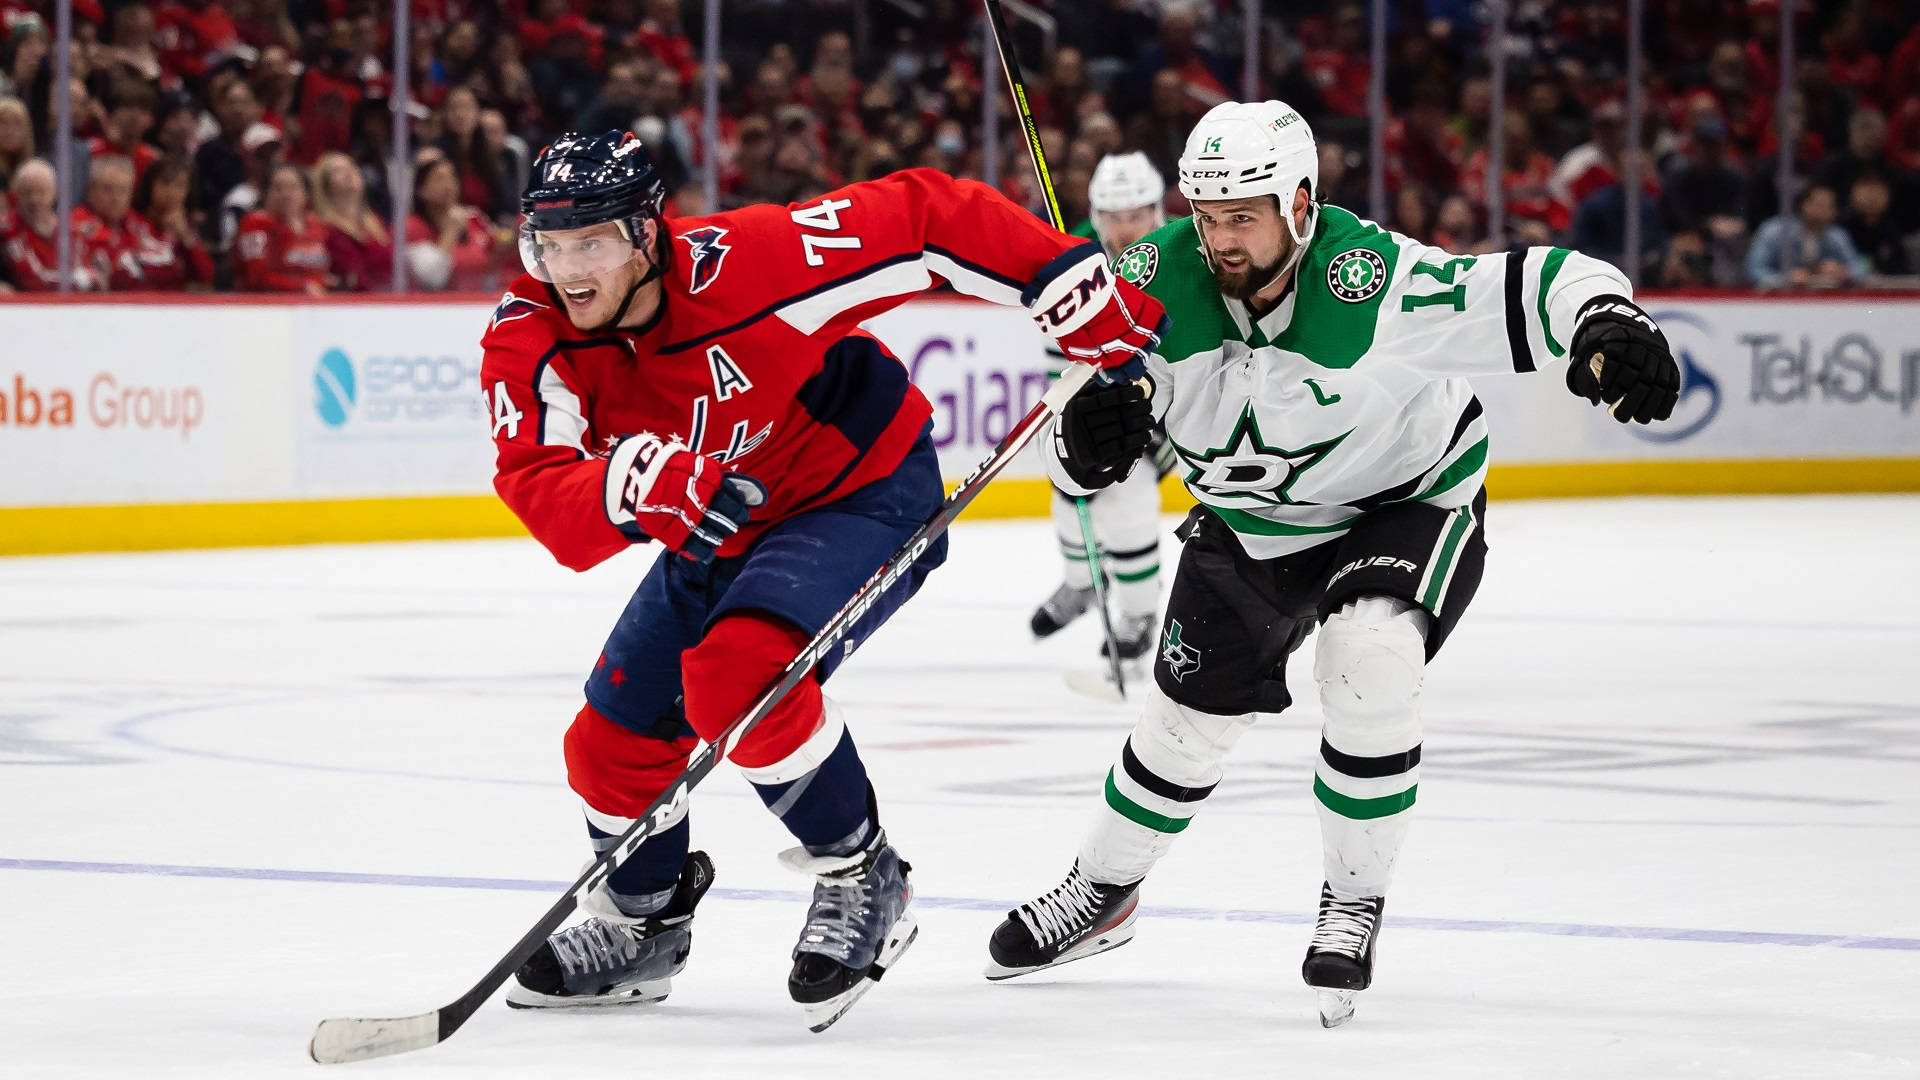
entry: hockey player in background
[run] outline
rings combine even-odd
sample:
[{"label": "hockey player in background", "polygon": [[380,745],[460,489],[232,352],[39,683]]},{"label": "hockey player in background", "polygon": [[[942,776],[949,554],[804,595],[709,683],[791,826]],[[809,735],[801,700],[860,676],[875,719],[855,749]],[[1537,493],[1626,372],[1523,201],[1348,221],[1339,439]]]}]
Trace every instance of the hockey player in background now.
[{"label": "hockey player in background", "polygon": [[1369,986],[1384,900],[1414,805],[1422,741],[1417,702],[1423,674],[1474,596],[1483,569],[1487,429],[1467,376],[1563,368],[1568,388],[1625,423],[1667,419],[1677,398],[1680,376],[1662,332],[1631,298],[1628,282],[1613,266],[1565,249],[1533,248],[1477,257],[1452,255],[1315,201],[1318,155],[1308,126],[1293,108],[1274,101],[1215,106],[1189,134],[1178,180],[1195,211],[1120,254],[1120,273],[1166,304],[1172,327],[1148,361],[1149,383],[1088,388],[1069,402],[1050,446],[1049,475],[1068,493],[1098,492],[1135,470],[1154,422],[1163,422],[1187,487],[1200,503],[1178,532],[1184,542],[1142,716],[1104,782],[1104,801],[1064,883],[1012,912],[991,937],[988,978],[1009,978],[1111,949],[1132,938],[1141,882],[1221,780],[1223,760],[1257,715],[1287,709],[1286,658],[1319,627],[1313,670],[1325,719],[1313,787],[1322,834],[1324,882],[1302,975],[1319,993],[1323,1024],[1334,1026],[1351,1017],[1354,993]]},{"label": "hockey player in background", "polygon": [[[943,280],[969,295],[1028,307],[1071,357],[1107,366],[1138,358],[1164,314],[1139,288],[1114,280],[1095,244],[1076,244],[983,185],[920,169],[850,186],[800,206],[757,206],[703,218],[663,219],[663,185],[647,151],[632,134],[565,135],[538,154],[522,204],[521,249],[526,272],[500,300],[484,337],[483,383],[498,457],[495,490],[560,563],[581,571],[648,539],[664,548],[608,636],[564,744],[568,781],[584,802],[590,842],[602,852],[679,777],[699,736],[712,740],[745,711],[860,587],[943,503],[942,483],[930,433],[931,408],[895,358],[857,325]],[[890,842],[851,733],[813,678],[803,681],[730,752],[755,790],[798,842],[780,861],[815,878],[812,902],[792,957],[789,989],[816,1031],[833,1022],[913,941],[908,866]],[[583,901],[588,920],[556,934],[518,971],[510,1005],[553,1007],[660,1001],[687,958],[693,912],[713,878],[710,860],[690,848],[684,810]],[[943,536],[864,613],[813,673],[824,680],[946,557]]]},{"label": "hockey player in background", "polygon": [[[1171,466],[1171,451],[1159,432],[1147,451],[1149,466],[1134,470],[1124,479],[1085,498],[1102,570],[1118,608],[1113,631],[1122,661],[1142,658],[1152,643],[1160,595],[1159,560],[1159,480]],[[1108,155],[1098,163],[1089,186],[1090,220],[1074,234],[1096,237],[1110,261],[1164,223],[1165,181],[1143,152]],[[1064,563],[1063,583],[1032,615],[1029,626],[1037,639],[1049,636],[1085,613],[1095,598],[1076,497],[1055,486],[1051,503],[1051,514]],[[1050,349],[1056,375],[1068,363],[1064,355]]]}]

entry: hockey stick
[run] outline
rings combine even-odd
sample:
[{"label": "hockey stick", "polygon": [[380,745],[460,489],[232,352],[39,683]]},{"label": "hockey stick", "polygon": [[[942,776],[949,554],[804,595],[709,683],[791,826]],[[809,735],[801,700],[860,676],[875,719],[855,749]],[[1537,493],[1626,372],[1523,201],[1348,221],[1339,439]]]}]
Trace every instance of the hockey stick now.
[{"label": "hockey stick", "polygon": [[581,899],[611,875],[647,839],[675,820],[690,791],[805,677],[888,587],[896,583],[985,487],[1095,373],[1093,366],[1074,363],[937,510],[859,589],[783,671],[782,676],[712,742],[698,747],[681,775],[667,789],[472,988],[451,1003],[431,1012],[403,1018],[330,1018],[320,1022],[308,1049],[316,1062],[331,1064],[363,1060],[429,1047],[449,1039],[576,909]]},{"label": "hockey stick", "polygon": [[[1017,115],[1021,122],[1037,181],[1044,198],[1050,223],[1058,232],[1067,232],[1046,161],[1045,153],[1027,96],[1024,80],[1005,20],[1000,0],[985,0],[985,5]],[[1126,695],[1118,644],[1107,599],[1104,578],[1086,496],[1073,496],[1074,502],[1106,644],[1112,678],[1122,698]]]},{"label": "hockey stick", "polygon": [[1103,569],[1092,526],[1089,499],[1084,496],[1077,496],[1073,499],[1079,523],[1093,591],[1107,645],[1110,674],[1121,698],[1125,698],[1126,689],[1117,639],[1113,626]]}]

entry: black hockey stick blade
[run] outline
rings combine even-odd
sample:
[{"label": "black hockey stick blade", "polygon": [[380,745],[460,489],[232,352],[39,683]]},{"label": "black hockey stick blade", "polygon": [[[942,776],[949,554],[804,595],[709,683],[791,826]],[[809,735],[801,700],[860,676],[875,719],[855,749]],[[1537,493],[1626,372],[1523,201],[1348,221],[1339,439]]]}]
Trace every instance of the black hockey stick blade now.
[{"label": "black hockey stick blade", "polygon": [[1068,399],[1094,377],[1095,371],[1089,365],[1074,364],[1008,432],[988,457],[957,485],[948,499],[853,595],[751,707],[709,743],[696,748],[681,775],[466,994],[436,1011],[400,1018],[328,1018],[319,1024],[309,1046],[309,1055],[318,1063],[335,1064],[371,1059],[425,1048],[449,1039],[575,910],[580,900],[614,872],[650,836],[675,819],[691,790],[786,696],[839,641],[844,634],[899,577],[1034,437],[1050,415],[1058,415]]}]

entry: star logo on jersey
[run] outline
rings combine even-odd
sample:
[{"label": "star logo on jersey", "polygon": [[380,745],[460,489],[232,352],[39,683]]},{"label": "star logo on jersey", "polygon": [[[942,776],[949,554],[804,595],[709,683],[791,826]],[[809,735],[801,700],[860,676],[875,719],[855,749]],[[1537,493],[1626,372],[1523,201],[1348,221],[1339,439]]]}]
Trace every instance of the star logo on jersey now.
[{"label": "star logo on jersey", "polygon": [[1117,275],[1135,285],[1144,288],[1151,282],[1157,270],[1158,258],[1157,246],[1144,241],[1135,244],[1122,251],[1114,262],[1114,269]]},{"label": "star logo on jersey", "polygon": [[1163,636],[1161,658],[1177,682],[1183,682],[1186,675],[1197,670],[1202,665],[1199,651],[1185,644],[1182,639],[1182,625],[1176,620],[1170,620],[1169,625]]},{"label": "star logo on jersey", "polygon": [[1196,451],[1170,441],[1178,455],[1190,467],[1184,483],[1198,494],[1218,498],[1248,497],[1270,505],[1295,505],[1288,493],[1299,477],[1330,454],[1351,432],[1294,450],[1268,445],[1261,432],[1251,401],[1247,403],[1222,447]]},{"label": "star logo on jersey", "polygon": [[731,246],[721,242],[721,238],[729,231],[724,228],[707,226],[682,232],[677,238],[689,243],[691,263],[688,276],[690,281],[689,294],[697,294],[713,283],[720,274],[726,254],[731,250]]},{"label": "star logo on jersey", "polygon": [[541,310],[545,310],[549,306],[517,295],[508,290],[500,299],[491,318],[490,329],[495,329],[504,324],[530,316]]},{"label": "star logo on jersey", "polygon": [[1387,267],[1381,255],[1369,249],[1359,248],[1343,252],[1333,258],[1328,267],[1327,279],[1329,288],[1338,299],[1349,303],[1361,303],[1376,295],[1385,285],[1387,278]]}]

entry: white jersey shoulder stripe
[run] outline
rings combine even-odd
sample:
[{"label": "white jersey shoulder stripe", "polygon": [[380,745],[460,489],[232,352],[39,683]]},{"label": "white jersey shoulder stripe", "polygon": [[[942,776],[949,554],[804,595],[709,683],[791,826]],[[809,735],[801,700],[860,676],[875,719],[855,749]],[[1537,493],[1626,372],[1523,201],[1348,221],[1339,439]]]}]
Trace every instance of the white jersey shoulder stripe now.
[{"label": "white jersey shoulder stripe", "polygon": [[542,445],[567,447],[586,455],[592,453],[585,443],[588,426],[579,397],[565,382],[549,361],[542,360],[535,375],[535,390],[539,397],[539,440]]}]

